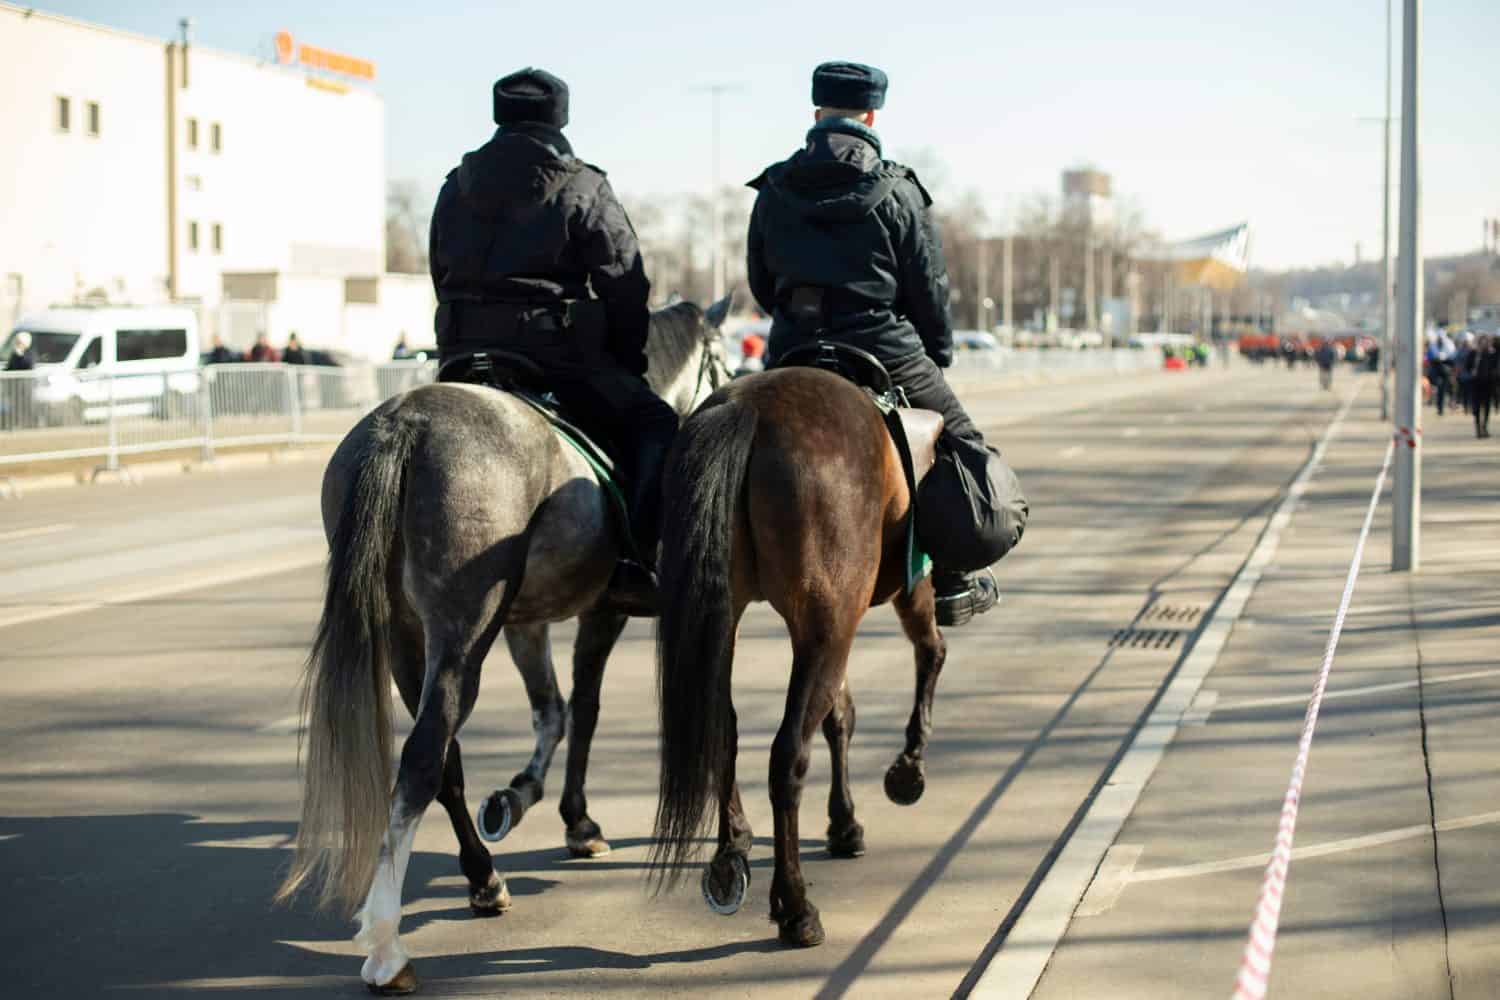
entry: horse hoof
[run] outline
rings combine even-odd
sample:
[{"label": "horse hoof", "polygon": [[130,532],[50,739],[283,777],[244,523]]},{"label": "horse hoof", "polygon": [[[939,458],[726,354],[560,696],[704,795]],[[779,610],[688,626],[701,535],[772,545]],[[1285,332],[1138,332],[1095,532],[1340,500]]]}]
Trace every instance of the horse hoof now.
[{"label": "horse hoof", "polygon": [[830,827],[828,834],[828,850],[831,856],[838,858],[857,858],[863,856],[866,852],[863,826],[856,822],[840,832]]},{"label": "horse hoof", "polygon": [[903,756],[896,760],[887,771],[884,780],[884,788],[889,800],[898,805],[912,805],[921,798],[925,789],[925,780],[922,761]]},{"label": "horse hoof", "polygon": [[577,838],[570,835],[566,839],[567,850],[572,857],[579,858],[597,858],[610,854],[612,849],[610,844],[600,836],[581,837]]},{"label": "horse hoof", "polygon": [[500,915],[511,908],[512,900],[505,882],[493,871],[489,881],[483,888],[470,890],[469,900],[472,912],[478,917],[488,917]]},{"label": "horse hoof", "polygon": [[779,923],[778,939],[785,944],[795,947],[808,948],[818,946],[824,942],[825,936],[817,910],[809,905],[807,913],[797,919]]},{"label": "horse hoof", "polygon": [[502,841],[519,821],[525,807],[518,793],[512,787],[494,791],[482,801],[476,813],[476,827],[481,838],[492,843]]},{"label": "horse hoof", "polygon": [[418,984],[412,965],[408,963],[388,982],[384,984],[366,983],[368,990],[375,995],[386,996],[409,995],[417,992]]},{"label": "horse hoof", "polygon": [[701,881],[701,890],[707,904],[714,913],[727,916],[735,913],[742,907],[750,881],[749,865],[744,855],[732,853],[714,860],[705,866]]}]

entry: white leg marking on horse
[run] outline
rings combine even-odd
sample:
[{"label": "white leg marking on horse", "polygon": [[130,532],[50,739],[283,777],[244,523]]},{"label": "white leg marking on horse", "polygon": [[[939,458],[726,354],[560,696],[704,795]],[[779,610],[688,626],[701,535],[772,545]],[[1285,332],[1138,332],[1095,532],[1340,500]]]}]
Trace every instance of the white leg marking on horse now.
[{"label": "white leg marking on horse", "polygon": [[401,891],[413,841],[421,818],[420,814],[401,820],[402,803],[398,800],[393,806],[391,823],[381,854],[381,860],[366,900],[358,915],[360,927],[354,940],[368,955],[360,975],[367,984],[382,985],[390,982],[408,963],[409,958],[399,940],[398,930],[401,914]]}]

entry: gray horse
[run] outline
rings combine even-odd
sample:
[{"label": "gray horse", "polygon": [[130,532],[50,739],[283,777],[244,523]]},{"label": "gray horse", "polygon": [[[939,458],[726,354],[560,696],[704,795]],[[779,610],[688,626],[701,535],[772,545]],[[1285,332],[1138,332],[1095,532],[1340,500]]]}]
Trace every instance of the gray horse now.
[{"label": "gray horse", "polygon": [[[457,733],[477,700],[482,662],[502,629],[531,703],[536,750],[525,770],[479,809],[480,828],[496,841],[540,798],[547,769],[565,731],[570,736],[561,809],[568,850],[585,857],[610,850],[586,808],[584,778],[605,662],[627,620],[603,600],[620,547],[605,495],[581,453],[559,439],[536,412],[513,396],[468,384],[434,384],[397,395],[364,418],[339,445],[324,475],[321,509],[330,546],[325,603],[304,681],[305,751],[303,801],[295,857],[278,897],[314,886],[322,904],[361,905],[356,940],[366,951],[362,979],[377,993],[411,993],[417,982],[398,936],[402,883],[418,822],[434,797],[446,809],[457,836],[472,909],[482,916],[508,909],[510,897],[467,811]],[[653,313],[647,348],[650,384],[680,413],[688,413],[724,380],[726,369],[718,329],[730,307],[727,298],[704,311],[687,302]],[[570,703],[559,694],[548,638],[549,623],[579,618]],[[393,680],[414,722],[393,781],[390,688]]]}]

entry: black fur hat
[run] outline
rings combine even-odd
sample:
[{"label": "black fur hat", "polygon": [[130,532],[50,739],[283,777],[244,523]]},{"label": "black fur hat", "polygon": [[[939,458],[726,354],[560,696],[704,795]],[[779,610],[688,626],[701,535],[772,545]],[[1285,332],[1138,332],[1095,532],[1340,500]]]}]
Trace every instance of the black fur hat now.
[{"label": "black fur hat", "polygon": [[815,69],[812,82],[812,101],[816,107],[868,111],[880,109],[884,103],[888,82],[886,74],[877,68],[853,62],[825,62]]},{"label": "black fur hat", "polygon": [[496,82],[493,89],[493,119],[498,126],[527,122],[541,123],[560,129],[565,127],[569,120],[569,90],[565,82],[544,70],[527,68],[504,77]]}]

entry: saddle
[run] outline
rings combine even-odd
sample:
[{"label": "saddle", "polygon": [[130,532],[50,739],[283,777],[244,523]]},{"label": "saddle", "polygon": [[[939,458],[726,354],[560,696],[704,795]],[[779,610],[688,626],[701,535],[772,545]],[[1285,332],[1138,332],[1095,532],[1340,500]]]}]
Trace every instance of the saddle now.
[{"label": "saddle", "polygon": [[814,367],[839,375],[864,390],[882,415],[902,463],[911,501],[907,533],[906,585],[909,592],[931,571],[931,561],[919,546],[915,533],[918,486],[935,464],[937,443],[944,426],[943,416],[935,411],[909,407],[903,390],[894,384],[883,364],[869,352],[846,344],[820,340],[788,351],[772,367]]},{"label": "saddle", "polygon": [[489,349],[460,354],[441,365],[436,381],[480,385],[505,393],[527,405],[541,417],[558,437],[576,450],[590,467],[609,501],[607,505],[629,556],[640,562],[641,556],[632,530],[626,495],[626,486],[613,456],[565,415],[557,398],[548,391],[546,373],[535,361],[517,352]]}]

